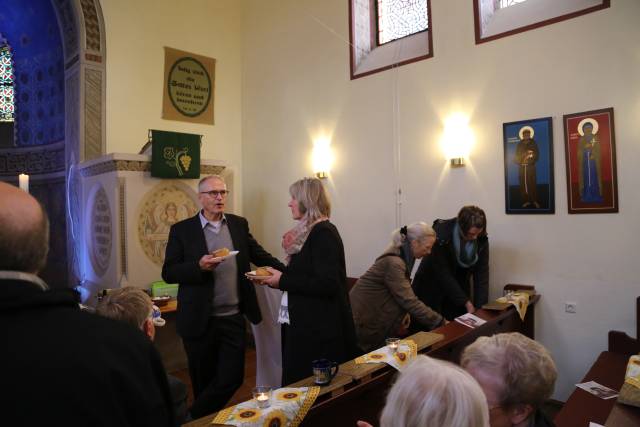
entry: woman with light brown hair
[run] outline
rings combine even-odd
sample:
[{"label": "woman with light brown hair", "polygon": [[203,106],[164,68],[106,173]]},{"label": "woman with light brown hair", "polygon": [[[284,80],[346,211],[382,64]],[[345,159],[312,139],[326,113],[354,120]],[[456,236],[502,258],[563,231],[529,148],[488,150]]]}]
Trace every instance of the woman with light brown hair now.
[{"label": "woman with light brown hair", "polygon": [[446,219],[438,219],[432,224],[437,236],[431,256],[421,263],[414,277],[413,289],[420,300],[450,320],[466,313],[471,313],[488,302],[489,276],[489,242],[487,234],[487,218],[484,211],[477,206],[469,205],[461,208],[456,218]]},{"label": "woman with light brown hair", "polygon": [[297,221],[296,225],[283,236],[283,247],[287,255],[287,268],[282,272],[269,267],[270,277],[254,282],[279,289],[283,292],[278,322],[282,324],[282,338],[283,386],[312,375],[312,361],[319,359],[327,359],[341,364],[355,356],[355,334],[352,315],[347,293],[344,247],[338,229],[329,221],[331,205],[325,188],[320,180],[315,178],[304,178],[292,184],[289,189],[291,199],[289,203],[293,219]]}]

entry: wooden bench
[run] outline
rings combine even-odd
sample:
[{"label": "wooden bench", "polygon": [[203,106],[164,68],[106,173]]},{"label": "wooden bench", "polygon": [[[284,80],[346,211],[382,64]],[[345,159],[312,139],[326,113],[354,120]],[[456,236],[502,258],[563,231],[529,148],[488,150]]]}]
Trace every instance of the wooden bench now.
[{"label": "wooden bench", "polygon": [[[397,371],[386,365],[371,365],[371,372],[354,372],[352,361],[341,365],[340,372],[330,385],[322,388],[318,398],[308,413],[301,425],[306,426],[354,427],[357,420],[365,420],[374,425],[378,424],[379,415],[384,405],[386,394]],[[513,306],[501,311],[479,309],[475,314],[486,321],[482,326],[472,329],[457,322],[451,322],[430,332],[443,335],[442,339],[434,344],[423,348],[420,353],[457,363],[464,348],[473,342],[480,336],[488,336],[503,332],[520,332],[532,338],[535,313],[535,304],[540,300],[540,295],[536,295],[532,298],[524,323]],[[187,424],[192,427],[199,426],[210,426],[215,413]],[[420,333],[407,337],[415,340],[420,350],[424,336]],[[308,378],[293,386],[312,385],[312,379]],[[505,290],[515,290],[506,287]]]},{"label": "wooden bench", "polygon": [[[640,408],[619,404],[615,398],[606,400],[597,397],[580,388],[576,388],[554,420],[557,427],[579,427],[588,426],[590,421],[608,426],[623,427],[640,426]],[[608,350],[600,354],[580,383],[595,381],[614,390],[619,390],[624,382],[627,363],[630,355],[640,352],[640,305],[640,297],[636,299],[637,338],[631,338],[626,333],[618,331],[610,331],[608,337]]]}]

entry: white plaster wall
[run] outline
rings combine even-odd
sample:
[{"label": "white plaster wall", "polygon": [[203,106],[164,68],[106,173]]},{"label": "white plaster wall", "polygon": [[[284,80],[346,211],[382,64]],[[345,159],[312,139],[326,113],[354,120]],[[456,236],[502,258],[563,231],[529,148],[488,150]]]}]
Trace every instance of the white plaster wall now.
[{"label": "white plaster wall", "polygon": [[[167,0],[101,0],[106,32],[106,63],[107,69],[106,114],[107,122],[106,153],[137,153],[147,140],[147,129],[157,129],[203,135],[201,159],[223,159],[236,174],[236,188],[241,189],[241,146],[242,2],[235,0],[187,0],[178,2]],[[161,119],[162,105],[165,45],[216,59],[214,100],[214,126]],[[233,191],[235,206],[241,208],[241,191]]]},{"label": "white plaster wall", "polygon": [[[635,335],[635,297],[640,294],[640,280],[635,262],[640,204],[636,186],[640,179],[637,120],[640,115],[640,29],[635,21],[640,12],[638,0],[616,0],[609,9],[476,46],[474,42],[472,4],[466,0],[432,1],[434,58],[352,81],[349,80],[348,13],[347,0],[247,0],[243,25],[242,140],[243,194],[244,210],[258,239],[270,250],[281,256],[280,237],[292,224],[287,206],[289,183],[311,173],[310,156],[313,138],[322,133],[331,135],[336,161],[329,184],[334,204],[333,219],[341,231],[347,252],[348,274],[361,275],[387,244],[389,233],[397,224],[454,216],[462,204],[477,203],[488,213],[491,245],[491,294],[496,297],[505,283],[534,283],[543,297],[536,309],[536,337],[552,351],[560,371],[555,397],[563,401],[606,345],[607,330],[618,329]],[[617,144],[620,214],[567,215],[567,207],[562,114],[614,107]],[[506,216],[504,210],[502,123],[506,122],[553,115],[556,207],[556,215]],[[467,113],[477,140],[468,167],[452,170],[447,167],[439,145],[444,117],[456,111]],[[577,314],[564,314],[564,301],[577,302]],[[396,189],[402,188],[400,215],[396,213]]]}]

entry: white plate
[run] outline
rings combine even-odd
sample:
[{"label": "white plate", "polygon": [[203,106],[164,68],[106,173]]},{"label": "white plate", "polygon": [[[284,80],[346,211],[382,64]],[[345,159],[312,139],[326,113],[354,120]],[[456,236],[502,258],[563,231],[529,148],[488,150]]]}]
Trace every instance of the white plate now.
[{"label": "white plate", "polygon": [[219,259],[224,260],[231,257],[235,256],[240,252],[238,251],[230,251],[229,254],[223,257],[217,257],[213,259],[217,260]]},{"label": "white plate", "polygon": [[245,273],[245,276],[249,277],[247,278],[258,279],[266,279],[273,276],[258,276],[255,271],[252,271]]}]

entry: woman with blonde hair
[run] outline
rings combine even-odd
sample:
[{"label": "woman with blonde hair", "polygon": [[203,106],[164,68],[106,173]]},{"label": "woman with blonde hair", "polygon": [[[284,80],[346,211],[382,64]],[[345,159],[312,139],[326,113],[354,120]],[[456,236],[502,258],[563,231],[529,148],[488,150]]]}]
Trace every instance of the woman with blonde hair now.
[{"label": "woman with blonde hair", "polygon": [[421,329],[430,330],[442,324],[443,317],[420,301],[414,293],[411,286],[410,273],[416,259],[425,257],[429,254],[436,239],[435,231],[424,222],[418,222],[402,227],[392,232],[392,241],[385,251],[356,283],[349,294],[354,316],[358,345],[363,352],[368,352],[384,345],[385,338],[406,335],[409,315],[418,322]]},{"label": "woman with blonde hair", "polygon": [[283,386],[312,375],[312,361],[319,359],[327,359],[341,364],[355,356],[355,335],[352,315],[347,293],[344,247],[338,230],[329,220],[331,206],[326,190],[318,178],[304,178],[292,184],[289,189],[291,200],[288,205],[297,224],[284,235],[282,244],[287,256],[287,267],[283,272],[268,268],[272,276],[255,282],[279,289],[283,292],[278,322],[282,324],[282,340]]},{"label": "woman with blonde hair", "polygon": [[[435,359],[419,354],[416,359],[400,373],[397,380],[390,390],[380,418],[380,427],[489,427],[489,415],[486,399],[481,388],[471,375],[452,363]],[[367,422],[359,421],[357,425],[361,427],[371,427]]]}]

